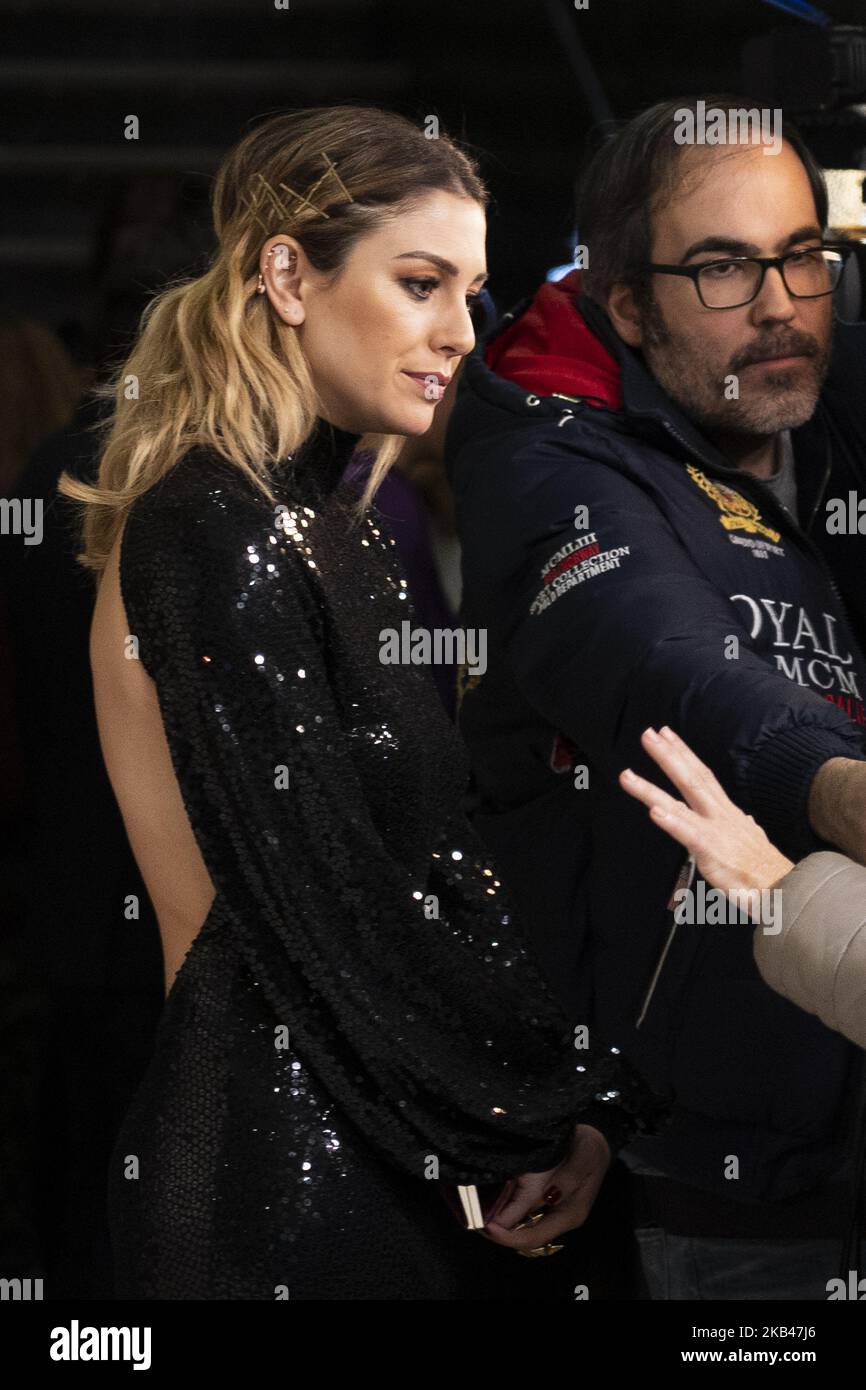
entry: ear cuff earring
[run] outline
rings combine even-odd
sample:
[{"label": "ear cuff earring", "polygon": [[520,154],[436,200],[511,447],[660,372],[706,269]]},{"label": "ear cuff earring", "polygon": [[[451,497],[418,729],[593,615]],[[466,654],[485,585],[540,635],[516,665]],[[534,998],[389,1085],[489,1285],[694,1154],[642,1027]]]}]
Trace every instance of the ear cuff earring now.
[{"label": "ear cuff earring", "polygon": [[[259,274],[256,292],[259,294],[264,294],[266,288],[261,271]],[[297,258],[296,253],[292,252],[287,268],[292,270]],[[266,257],[266,263],[274,253],[277,248],[272,246]]]}]

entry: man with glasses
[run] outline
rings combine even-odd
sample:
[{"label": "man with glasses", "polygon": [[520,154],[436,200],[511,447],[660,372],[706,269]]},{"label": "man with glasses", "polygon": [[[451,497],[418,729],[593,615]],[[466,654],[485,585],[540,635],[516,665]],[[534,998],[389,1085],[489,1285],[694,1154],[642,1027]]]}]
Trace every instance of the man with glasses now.
[{"label": "man with glasses", "polygon": [[682,146],[673,136],[685,102],[662,102],[631,121],[597,153],[577,191],[582,270],[548,285],[510,315],[467,361],[446,442],[463,550],[464,624],[488,629],[488,671],[465,682],[460,719],[473,759],[476,818],[532,928],[541,964],[573,1016],[621,1047],[671,1101],[670,1124],[626,1152],[643,1270],[651,1298],[826,1298],[846,1229],[857,1264],[865,1259],[851,1215],[861,1117],[862,1052],[765,986],[752,959],[750,926],[710,910],[684,854],[617,785],[624,766],[658,779],[639,742],[646,726],[674,728],[791,860],[829,844],[866,863],[866,540],[827,524],[831,500],[866,495],[866,326],[833,322],[833,298],[851,249],[827,235],[827,196],[820,170],[793,128],[774,153],[752,144]]}]

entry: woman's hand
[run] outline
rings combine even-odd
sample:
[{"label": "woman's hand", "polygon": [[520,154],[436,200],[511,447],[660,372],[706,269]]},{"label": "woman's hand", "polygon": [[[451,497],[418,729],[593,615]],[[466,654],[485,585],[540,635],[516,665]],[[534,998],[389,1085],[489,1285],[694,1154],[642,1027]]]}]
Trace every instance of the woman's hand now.
[{"label": "woman's hand", "polygon": [[[528,1251],[554,1241],[556,1237],[583,1224],[591,1209],[611,1161],[611,1151],[602,1133],[592,1126],[579,1124],[575,1126],[571,1151],[567,1159],[557,1167],[544,1173],[527,1173],[517,1179],[517,1188],[509,1202],[481,1233],[494,1242],[518,1250]],[[516,1226],[541,1207],[549,1208],[548,1213],[534,1224],[522,1230],[515,1230]]]},{"label": "woman's hand", "polygon": [[621,788],[648,806],[651,818],[692,854],[699,872],[708,883],[726,893],[768,889],[792,869],[794,865],[777,850],[751,816],[742,812],[728,797],[712,772],[673,731],[665,727],[660,734],[649,727],[641,736],[642,746],[685,798],[685,804],[627,768],[619,776]]}]

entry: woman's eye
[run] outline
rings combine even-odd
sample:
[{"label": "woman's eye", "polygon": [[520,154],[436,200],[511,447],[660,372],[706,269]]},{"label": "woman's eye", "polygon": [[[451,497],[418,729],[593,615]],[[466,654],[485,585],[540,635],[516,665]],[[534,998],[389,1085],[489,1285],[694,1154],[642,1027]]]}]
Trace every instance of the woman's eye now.
[{"label": "woman's eye", "polygon": [[[402,282],[414,299],[424,302],[429,299],[431,292],[439,286],[441,282],[434,277],[403,278]],[[481,293],[471,293],[466,296],[466,302],[468,310],[474,310],[481,304],[482,298]]]},{"label": "woman's eye", "polygon": [[[416,299],[425,300],[429,298],[429,293],[438,286],[440,282],[435,278],[428,277],[424,278],[406,278],[402,282]],[[422,293],[425,289],[428,293]]]}]

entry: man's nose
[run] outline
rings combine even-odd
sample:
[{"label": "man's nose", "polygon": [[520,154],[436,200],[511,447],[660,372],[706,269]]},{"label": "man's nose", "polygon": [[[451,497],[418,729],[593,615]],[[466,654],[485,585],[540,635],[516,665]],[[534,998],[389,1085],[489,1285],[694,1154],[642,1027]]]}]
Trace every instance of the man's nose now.
[{"label": "man's nose", "polygon": [[761,290],[752,304],[752,317],[757,321],[770,318],[775,319],[791,319],[796,313],[796,301],[790,294],[784,282],[780,267],[772,266],[767,268]]}]

